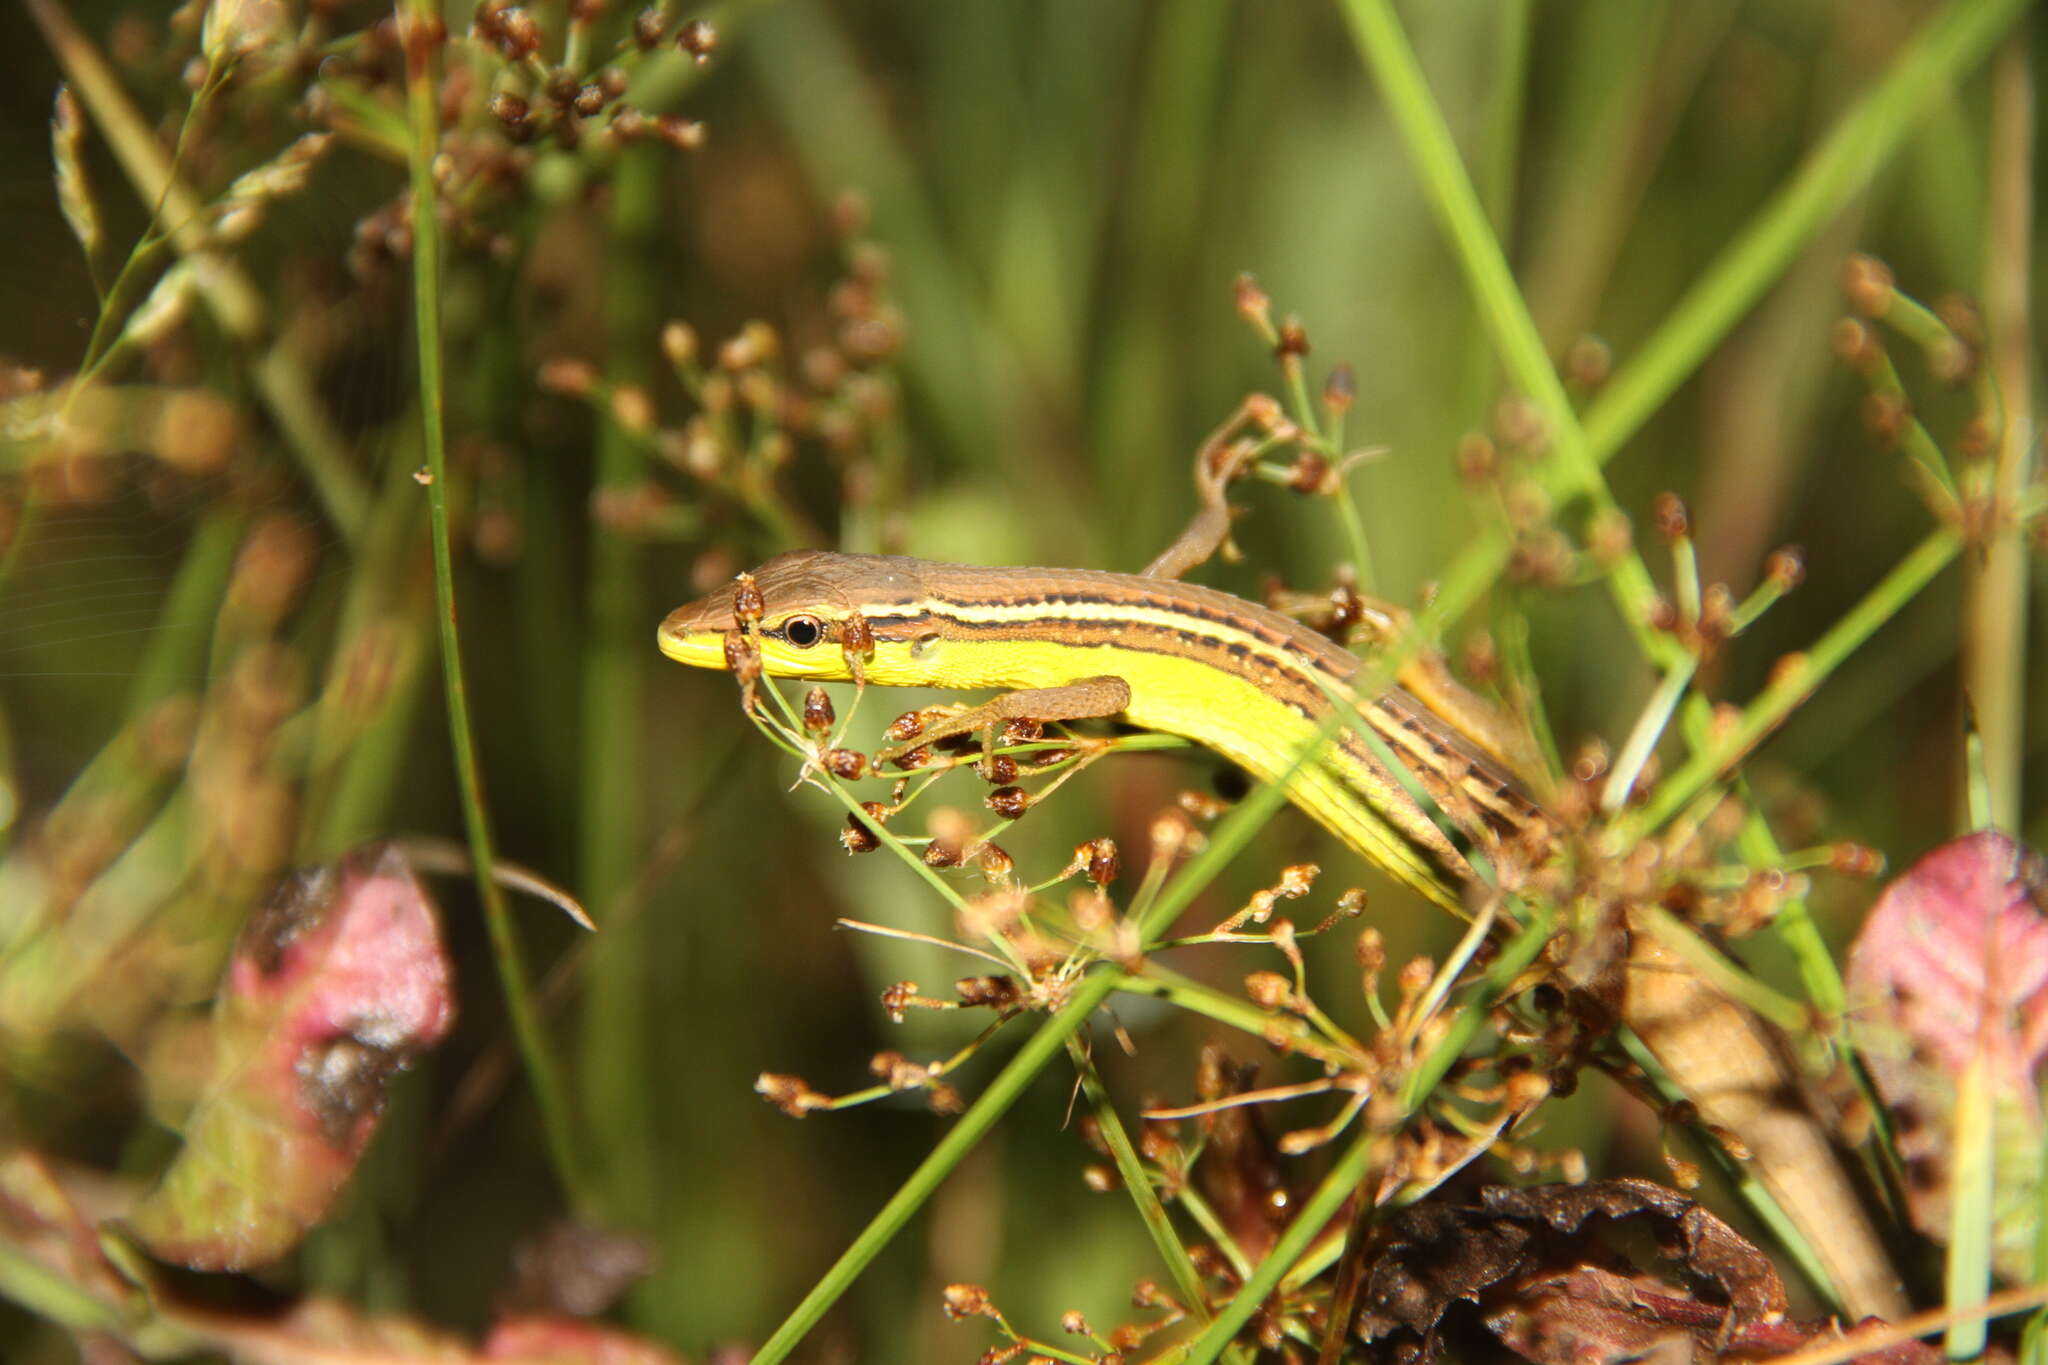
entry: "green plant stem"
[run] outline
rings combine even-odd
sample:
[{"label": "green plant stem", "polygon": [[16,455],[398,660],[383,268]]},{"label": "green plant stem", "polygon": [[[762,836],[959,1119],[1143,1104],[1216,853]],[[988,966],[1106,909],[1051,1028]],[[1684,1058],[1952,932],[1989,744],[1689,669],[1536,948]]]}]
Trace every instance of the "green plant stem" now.
[{"label": "green plant stem", "polygon": [[2036,440],[2032,333],[2029,305],[2033,251],[2033,172],[2036,116],[2032,69],[2023,34],[2007,44],[1994,66],[1984,298],[1988,341],[1987,364],[1995,380],[2004,419],[1992,474],[1993,525],[1981,558],[1973,557],[1966,598],[1963,655],[1966,688],[1981,737],[1990,822],[2009,831],[2021,829],[2021,758],[2025,744],[2026,624],[2029,581],[2026,530],[2012,513],[2022,489],[2033,481]]},{"label": "green plant stem", "polygon": [[1963,544],[1957,532],[1944,527],[1925,538],[1796,662],[1781,669],[1744,711],[1739,721],[1660,783],[1638,816],[1625,824],[1628,831],[1655,830],[1747,754],[1764,736],[1779,725],[1842,661],[1894,615],[1960,553]]},{"label": "green plant stem", "polygon": [[[639,596],[640,543],[599,522],[592,524],[582,678],[580,861],[583,894],[610,934],[624,937],[593,960],[582,1007],[581,1070],[585,1114],[604,1115],[604,1128],[627,1136],[592,1153],[601,1163],[606,1206],[615,1218],[643,1218],[654,1203],[653,1147],[635,1136],[655,1131],[648,1077],[659,1073],[648,1031],[649,929],[643,921],[611,927],[608,912],[631,883],[643,843],[639,795],[643,671],[649,628]],[[651,373],[657,287],[647,266],[657,258],[665,161],[658,146],[642,146],[623,154],[613,173],[605,272],[607,376],[615,384],[645,385]],[[594,484],[597,497],[646,477],[642,444],[608,416],[599,426]]]},{"label": "green plant stem", "polygon": [[1100,1132],[1127,1191],[1190,1313],[1201,1323],[1207,1323],[1212,1316],[1207,1306],[1199,1273],[1173,1228],[1170,1219],[1088,1053],[1077,1038],[1069,1037],[1065,1046],[1078,1074]]},{"label": "green plant stem", "polygon": [[533,1089],[555,1170],[576,1205],[587,1208],[587,1196],[564,1085],[546,1041],[528,985],[520,939],[495,872],[493,841],[469,714],[456,611],[449,519],[440,308],[441,241],[438,230],[433,164],[439,148],[439,116],[432,43],[423,36],[439,19],[433,0],[406,0],[398,17],[407,55],[407,94],[412,129],[411,180],[414,202],[414,291],[421,408],[439,630],[451,743],[478,891],[509,1014]]},{"label": "green plant stem", "polygon": [[[1982,1304],[1991,1288],[1995,1158],[1993,1084],[1988,1060],[1980,1054],[1966,1064],[1957,1082],[1957,1096],[1950,1137],[1953,1187],[1943,1305],[1954,1310],[1970,1310]],[[1970,1313],[1949,1328],[1944,1345],[1951,1361],[1973,1360],[1984,1354],[1988,1329],[1983,1317]]]}]

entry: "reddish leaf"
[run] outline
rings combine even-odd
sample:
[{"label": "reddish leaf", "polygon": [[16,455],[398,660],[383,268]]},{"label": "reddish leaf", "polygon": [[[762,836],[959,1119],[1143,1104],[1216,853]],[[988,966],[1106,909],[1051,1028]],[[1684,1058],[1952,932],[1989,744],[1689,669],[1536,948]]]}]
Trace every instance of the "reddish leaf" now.
[{"label": "reddish leaf", "polygon": [[1921,1232],[1944,1241],[1948,1231],[1951,1173],[1947,1148],[1957,1097],[1956,1078],[1974,1064],[1992,1080],[1996,1133],[1995,1254],[2002,1273],[2023,1278],[2031,1259],[2042,1139],[2040,1088],[2048,1055],[2048,917],[2043,914],[2048,862],[2000,832],[1984,831],[1941,845],[1886,887],[1868,917],[1848,959],[1852,1033],[1882,1097],[1896,1119],[1901,1155],[1906,1159],[1911,1213]]},{"label": "reddish leaf", "polygon": [[449,970],[434,907],[396,849],[382,845],[359,850],[337,863],[287,876],[245,927],[230,962],[212,1021],[213,1063],[207,1087],[186,1124],[186,1146],[130,1219],[135,1232],[156,1256],[202,1270],[238,1269],[275,1260],[326,1214],[374,1132],[391,1077],[446,1034],[454,1015]]}]

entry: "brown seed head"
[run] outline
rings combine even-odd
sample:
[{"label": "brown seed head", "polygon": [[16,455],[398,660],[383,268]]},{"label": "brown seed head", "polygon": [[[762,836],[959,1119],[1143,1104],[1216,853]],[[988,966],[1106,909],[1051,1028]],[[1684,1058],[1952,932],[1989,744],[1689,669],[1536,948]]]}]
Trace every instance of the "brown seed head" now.
[{"label": "brown seed head", "polygon": [[1341,420],[1353,406],[1356,396],[1356,374],[1349,362],[1341,362],[1332,368],[1322,391],[1322,403],[1325,413],[1334,420]]},{"label": "brown seed head", "polygon": [[1304,448],[1299,451],[1289,470],[1288,486],[1298,493],[1306,495],[1333,493],[1333,470],[1329,461],[1318,452]]},{"label": "brown seed head", "polygon": [[831,729],[837,717],[830,697],[823,687],[813,686],[805,695],[801,714],[804,728],[813,735],[819,735]]},{"label": "brown seed head", "polygon": [[1592,334],[1584,334],[1572,342],[1567,349],[1563,362],[1564,376],[1568,383],[1582,390],[1592,390],[1604,383],[1611,372],[1613,360],[1612,350],[1604,340]]},{"label": "brown seed head", "polygon": [[996,1318],[997,1314],[986,1288],[972,1283],[957,1283],[946,1286],[942,1295],[942,1306],[947,1318],[957,1321],[972,1316]]},{"label": "brown seed head", "polygon": [[1077,857],[1086,854],[1086,879],[1098,886],[1106,886],[1116,878],[1120,870],[1120,857],[1115,841],[1107,837],[1099,837],[1081,846],[1077,851]]},{"label": "brown seed head", "polygon": [[1282,359],[1302,357],[1309,353],[1310,345],[1304,326],[1297,317],[1290,316],[1281,326],[1275,350]]},{"label": "brown seed head", "polygon": [[734,612],[736,620],[747,626],[758,625],[763,618],[765,603],[756,581],[751,573],[743,572],[735,577]]},{"label": "brown seed head", "polygon": [[1270,300],[1251,275],[1247,273],[1238,275],[1234,287],[1234,304],[1238,314],[1263,334],[1270,334],[1272,330],[1270,315]]},{"label": "brown seed head", "polygon": [[1677,494],[1667,491],[1657,495],[1653,502],[1652,514],[1654,527],[1659,535],[1668,544],[1673,544],[1690,534],[1689,513],[1684,502]]},{"label": "brown seed head", "polygon": [[1889,267],[1877,257],[1862,253],[1855,253],[1844,263],[1843,290],[1852,307],[1867,318],[1882,318],[1889,311],[1895,290],[1895,279]]},{"label": "brown seed head", "polygon": [[1852,842],[1839,842],[1831,848],[1829,866],[1836,872],[1860,878],[1874,878],[1882,872],[1885,862],[1883,854],[1869,846]]},{"label": "brown seed head", "polygon": [[1490,483],[1499,473],[1498,450],[1491,438],[1483,433],[1471,432],[1461,437],[1455,449],[1453,464],[1458,478],[1467,485],[1478,486]]},{"label": "brown seed head", "polygon": [[1030,808],[1031,795],[1021,787],[1005,786],[988,793],[984,800],[988,808],[1006,819],[1014,820],[1021,817]]},{"label": "brown seed head", "polygon": [[1292,983],[1286,976],[1274,971],[1257,971],[1247,975],[1244,982],[1245,993],[1252,1002],[1264,1009],[1277,1010],[1290,1007],[1293,997]]},{"label": "brown seed head", "polygon": [[676,115],[664,114],[656,117],[653,125],[656,136],[670,146],[682,151],[696,151],[704,145],[708,136],[706,126],[701,122],[687,119]]},{"label": "brown seed head", "polygon": [[716,50],[718,38],[715,28],[711,23],[701,19],[691,19],[677,29],[676,42],[678,50],[690,57],[698,64],[706,63]]},{"label": "brown seed head", "polygon": [[743,686],[751,686],[759,681],[763,671],[758,645],[740,631],[735,630],[726,632],[724,640],[724,654],[726,665]]},{"label": "brown seed head", "polygon": [[1838,320],[1831,329],[1830,344],[1836,355],[1859,373],[1868,373],[1883,356],[1883,347],[1876,330],[1869,322],[1857,317],[1845,317]]},{"label": "brown seed head", "polygon": [[598,388],[599,378],[596,368],[588,362],[580,359],[561,357],[544,362],[537,376],[540,387],[547,391],[570,397],[588,396]]},{"label": "brown seed head", "polygon": [[1764,567],[1764,577],[1777,592],[1786,593],[1796,589],[1803,581],[1805,574],[1803,551],[1798,545],[1788,545],[1775,550],[1767,557]]},{"label": "brown seed head", "polygon": [[1895,444],[1904,432],[1913,417],[1910,403],[1900,394],[1884,392],[1865,395],[1859,406],[1859,412],[1866,427],[1876,438],[1887,446]]},{"label": "brown seed head", "polygon": [[661,343],[664,354],[671,364],[679,369],[686,369],[694,365],[698,354],[698,341],[696,331],[688,324],[679,320],[671,320],[664,325],[661,335]]},{"label": "brown seed head", "polygon": [[489,105],[490,113],[516,138],[522,139],[531,132],[529,103],[523,95],[508,91],[502,91],[493,96]]}]

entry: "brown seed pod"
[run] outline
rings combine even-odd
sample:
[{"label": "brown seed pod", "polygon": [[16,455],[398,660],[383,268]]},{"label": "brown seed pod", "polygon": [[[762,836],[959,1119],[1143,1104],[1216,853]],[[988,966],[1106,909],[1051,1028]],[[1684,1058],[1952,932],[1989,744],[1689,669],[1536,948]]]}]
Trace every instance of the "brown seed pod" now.
[{"label": "brown seed pod", "polygon": [[736,620],[746,625],[757,625],[762,619],[765,609],[765,604],[755,579],[748,572],[737,575],[734,599],[734,612]]},{"label": "brown seed pod", "polygon": [[848,781],[857,780],[865,774],[868,762],[867,756],[858,750],[835,748],[827,751],[823,760],[825,768],[835,777]]},{"label": "brown seed pod", "polygon": [[1087,850],[1086,877],[1097,886],[1105,886],[1118,876],[1120,869],[1120,858],[1117,846],[1113,839],[1102,837],[1091,841],[1083,847]]},{"label": "brown seed pod", "polygon": [[984,780],[994,786],[1008,786],[1016,781],[1020,769],[1015,758],[1002,754],[991,754],[979,761],[976,766],[976,772]]},{"label": "brown seed pod", "polygon": [[1667,491],[1657,495],[1653,502],[1652,511],[1653,526],[1668,545],[1688,536],[1690,532],[1689,513],[1685,503],[1676,493]]},{"label": "brown seed pod", "polygon": [[1764,566],[1765,577],[1779,593],[1790,592],[1803,582],[1805,571],[1803,551],[1798,545],[1782,547],[1769,555]]},{"label": "brown seed pod", "polygon": [[1029,808],[1031,800],[1030,794],[1022,788],[1015,786],[1005,786],[989,793],[984,799],[988,808],[1007,819],[1014,820],[1021,817]]},{"label": "brown seed pod", "polygon": [[692,19],[681,25],[677,31],[676,43],[677,49],[701,65],[708,61],[716,50],[718,37],[715,27],[707,21],[700,19]]},{"label": "brown seed pod", "polygon": [[804,728],[813,735],[820,735],[830,730],[835,722],[836,716],[831,698],[824,688],[813,686],[805,695],[802,711],[802,720]]},{"label": "brown seed pod", "polygon": [[1339,362],[1330,372],[1322,392],[1322,404],[1326,413],[1334,419],[1340,419],[1348,413],[1356,398],[1356,375],[1349,362]]},{"label": "brown seed pod", "polygon": [[849,853],[860,853],[871,852],[880,847],[880,839],[870,828],[850,813],[847,819],[847,828],[840,833],[840,841]]},{"label": "brown seed pod", "polygon": [[763,671],[758,647],[742,631],[735,630],[726,632],[724,640],[724,653],[726,665],[743,686],[750,686],[759,681]]},{"label": "brown seed pod", "polygon": [[843,653],[850,658],[871,658],[876,647],[872,628],[864,616],[856,611],[849,615],[841,624],[841,644]]}]

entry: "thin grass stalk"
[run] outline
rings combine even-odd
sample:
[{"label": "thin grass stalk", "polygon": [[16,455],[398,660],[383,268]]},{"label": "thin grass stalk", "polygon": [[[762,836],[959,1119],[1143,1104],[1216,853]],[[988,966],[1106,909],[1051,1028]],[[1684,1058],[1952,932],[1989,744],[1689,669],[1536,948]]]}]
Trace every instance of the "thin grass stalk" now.
[{"label": "thin grass stalk", "polygon": [[2024,30],[2005,46],[1994,64],[1984,296],[1990,366],[2005,416],[1990,489],[1994,515],[1989,539],[1968,580],[1963,656],[1966,687],[1981,735],[1991,823],[2010,831],[2021,828],[2021,766],[2025,743],[2026,623],[2029,582],[2026,531],[2015,512],[2019,494],[2033,478],[2035,434],[2030,309],[2035,101]]},{"label": "thin grass stalk", "polygon": [[[1495,19],[1496,72],[1490,84],[1491,98],[1482,116],[1483,131],[1473,157],[1477,192],[1495,238],[1504,244],[1514,239],[1519,206],[1516,201],[1522,130],[1526,115],[1532,24],[1530,0],[1501,0]],[[1482,412],[1496,383],[1497,367],[1494,351],[1481,326],[1472,336],[1467,351],[1468,372],[1461,411]]]},{"label": "thin grass stalk", "polygon": [[[640,544],[598,520],[591,529],[586,635],[582,653],[582,744],[579,812],[582,892],[603,920],[631,881],[643,846],[639,789],[644,663],[651,631],[639,595]],[[624,1135],[598,1152],[607,1207],[618,1217],[645,1214],[656,1190],[653,1147],[639,1136],[654,1131],[651,1078],[660,1074],[649,1031],[648,925],[642,920],[607,928],[624,939],[593,959],[583,1005],[581,1042],[584,1112],[604,1117],[597,1131]],[[657,260],[664,159],[658,146],[642,146],[625,153],[613,172],[605,271],[607,374],[615,384],[641,386],[648,380],[658,289],[649,267]],[[629,487],[646,475],[641,443],[612,418],[601,423],[597,441],[596,495]]]},{"label": "thin grass stalk", "polygon": [[1101,1134],[1124,1185],[1190,1314],[1205,1325],[1212,1317],[1205,1298],[1200,1275],[1179,1237],[1124,1126],[1090,1056],[1077,1039],[1069,1037],[1066,1046]]},{"label": "thin grass stalk", "polygon": [[575,1206],[588,1208],[588,1196],[563,1083],[543,1033],[529,987],[519,936],[495,873],[495,853],[469,712],[456,614],[448,507],[440,303],[441,249],[433,165],[440,145],[435,55],[440,18],[432,0],[405,0],[397,13],[406,53],[406,79],[412,138],[410,153],[413,212],[414,289],[419,391],[440,638],[450,736],[477,887],[509,1015],[533,1088],[553,1166]]}]

